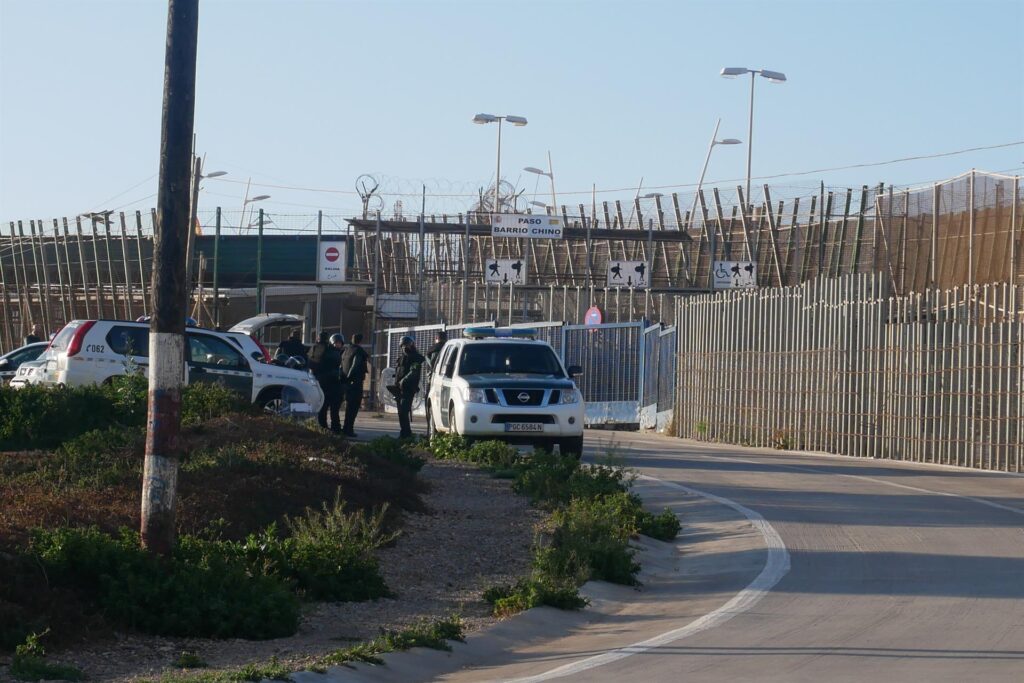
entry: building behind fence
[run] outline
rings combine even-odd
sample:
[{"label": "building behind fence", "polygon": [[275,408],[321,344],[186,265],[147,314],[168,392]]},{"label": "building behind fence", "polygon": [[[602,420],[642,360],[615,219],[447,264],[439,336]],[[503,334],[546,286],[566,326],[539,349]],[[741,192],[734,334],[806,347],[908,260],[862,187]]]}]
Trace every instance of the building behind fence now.
[{"label": "building behind fence", "polygon": [[1017,472],[1024,471],[1024,286],[994,283],[890,296],[890,281],[880,273],[817,280],[800,286],[679,298],[676,317],[680,331],[674,433],[679,436],[757,446],[814,450],[847,455],[945,464]]}]

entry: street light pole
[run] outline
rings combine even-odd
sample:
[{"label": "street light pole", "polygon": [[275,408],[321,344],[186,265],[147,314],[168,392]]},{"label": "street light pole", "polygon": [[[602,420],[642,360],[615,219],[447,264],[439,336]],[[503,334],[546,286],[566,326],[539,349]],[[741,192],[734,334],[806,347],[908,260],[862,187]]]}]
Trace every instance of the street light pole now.
[{"label": "street light pole", "polygon": [[748,140],[747,145],[748,149],[746,175],[745,198],[748,205],[752,207],[752,200],[750,194],[751,179],[752,159],[752,151],[754,104],[754,84],[755,72],[750,71],[750,93],[749,106],[748,129]]},{"label": "street light pole", "polygon": [[498,123],[497,148],[497,157],[495,187],[494,195],[495,195],[494,205],[492,213],[496,214],[500,212],[500,166],[501,144],[501,124],[504,119],[516,126],[524,126],[528,123],[526,118],[519,116],[509,115],[499,116],[481,113],[474,116],[472,120],[476,124]]},{"label": "street light pole", "polygon": [[498,125],[497,130],[497,161],[496,170],[495,191],[494,193],[495,197],[493,211],[494,215],[500,213],[500,196],[499,192],[500,188],[500,172],[501,150],[501,131],[502,119],[505,117],[497,117],[497,121]]},{"label": "street light pole", "polygon": [[[713,149],[717,145],[732,145],[742,143],[738,140],[733,138],[728,138],[721,140],[717,140],[717,133],[719,129],[721,118],[719,118],[709,144],[708,149],[696,189],[690,213],[692,223],[695,213],[698,200]],[[749,175],[749,156],[748,158],[748,177]]]},{"label": "street light pole", "polygon": [[727,78],[734,78],[740,75],[750,74],[751,78],[749,106],[748,133],[748,153],[746,179],[746,205],[744,211],[748,210],[752,205],[750,194],[752,159],[752,139],[754,104],[754,79],[757,74],[773,83],[781,83],[787,80],[785,74],[765,69],[751,69],[744,67],[728,67],[721,70],[720,75]]}]

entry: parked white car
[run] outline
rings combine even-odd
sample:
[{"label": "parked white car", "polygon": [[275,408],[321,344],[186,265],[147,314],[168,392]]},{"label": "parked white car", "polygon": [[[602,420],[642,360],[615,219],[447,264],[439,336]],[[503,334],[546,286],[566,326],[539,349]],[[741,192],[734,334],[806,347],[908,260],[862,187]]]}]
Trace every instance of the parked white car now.
[{"label": "parked white car", "polygon": [[0,356],[0,383],[6,383],[14,379],[16,373],[19,367],[23,364],[37,360],[45,351],[50,342],[37,342],[20,347]]},{"label": "parked white car", "polygon": [[471,439],[490,438],[547,447],[558,445],[561,452],[581,456],[583,447],[584,407],[582,397],[572,378],[582,371],[577,365],[566,369],[550,345],[535,339],[536,331],[529,329],[467,328],[464,338],[448,341],[440,352],[436,366],[431,369],[426,405],[428,433],[457,433]]},{"label": "parked white car", "polygon": [[[271,412],[316,412],[321,407],[324,397],[317,381],[309,371],[279,366],[256,358],[258,345],[248,343],[235,333],[225,333],[189,326],[186,330],[187,344],[186,382],[202,382],[219,383],[247,397],[254,403]],[[106,382],[135,368],[145,371],[149,363],[149,324],[109,320],[76,320],[66,325],[52,340],[43,371],[36,371],[32,384],[72,386]]]}]

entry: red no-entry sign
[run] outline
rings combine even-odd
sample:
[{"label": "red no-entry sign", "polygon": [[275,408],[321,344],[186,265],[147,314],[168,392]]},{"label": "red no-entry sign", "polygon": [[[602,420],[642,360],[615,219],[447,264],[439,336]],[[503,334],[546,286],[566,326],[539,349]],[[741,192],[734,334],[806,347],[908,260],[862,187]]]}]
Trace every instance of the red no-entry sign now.
[{"label": "red no-entry sign", "polygon": [[325,252],[325,256],[326,260],[333,263],[338,260],[340,256],[340,252],[337,248],[332,246],[327,248]]}]

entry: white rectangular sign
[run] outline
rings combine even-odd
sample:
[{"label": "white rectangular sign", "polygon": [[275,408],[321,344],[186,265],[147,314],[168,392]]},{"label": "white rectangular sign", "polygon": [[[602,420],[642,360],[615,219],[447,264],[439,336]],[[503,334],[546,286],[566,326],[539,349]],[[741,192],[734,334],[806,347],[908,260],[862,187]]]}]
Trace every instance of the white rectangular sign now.
[{"label": "white rectangular sign", "polygon": [[715,261],[713,267],[713,289],[752,288],[757,286],[756,264],[752,262],[732,261]]},{"label": "white rectangular sign", "polygon": [[538,239],[563,239],[563,222],[560,217],[541,215],[515,214],[493,214],[491,222],[492,237],[504,237]]},{"label": "white rectangular sign", "polygon": [[608,264],[607,277],[607,286],[641,289],[645,289],[649,287],[650,272],[649,265],[643,261],[610,260]]},{"label": "white rectangular sign", "polygon": [[526,259],[487,259],[484,274],[484,281],[489,284],[509,284],[520,285],[525,283],[527,275]]},{"label": "white rectangular sign", "polygon": [[346,251],[347,243],[343,240],[337,241],[321,241],[319,246],[317,280],[323,282],[335,281],[341,282],[346,280]]}]

